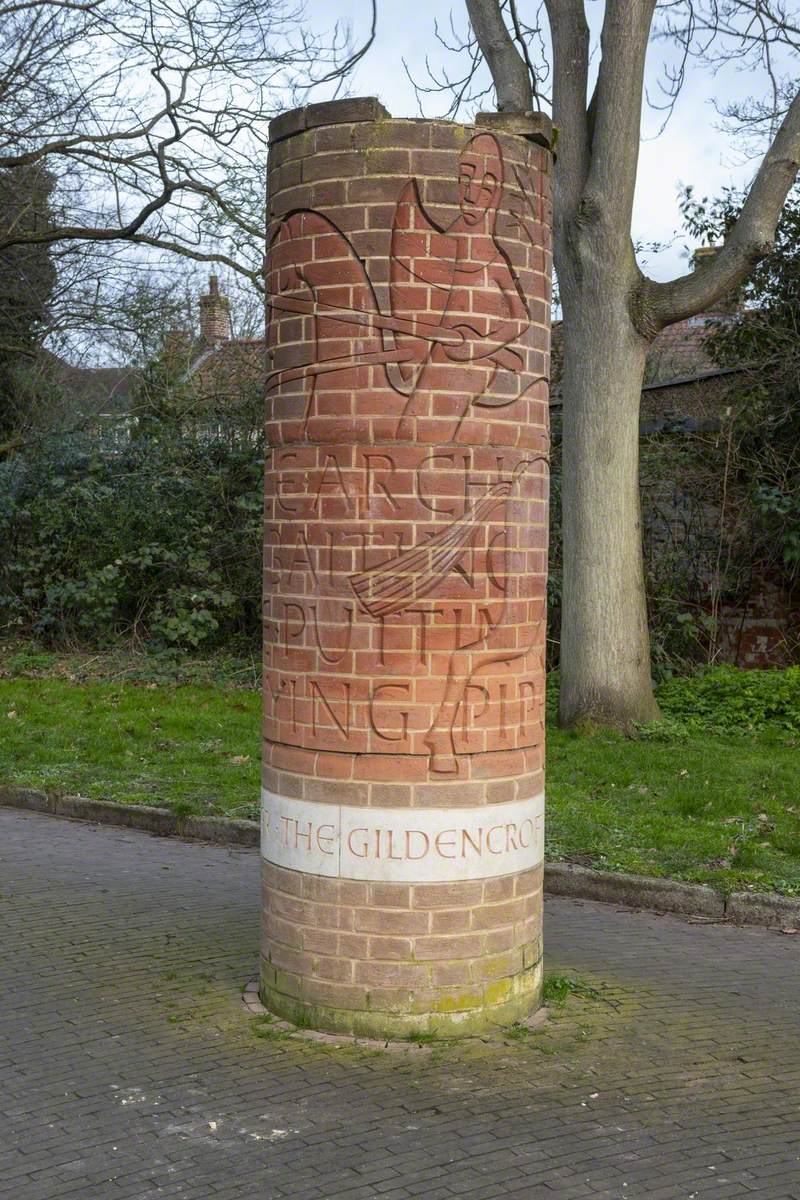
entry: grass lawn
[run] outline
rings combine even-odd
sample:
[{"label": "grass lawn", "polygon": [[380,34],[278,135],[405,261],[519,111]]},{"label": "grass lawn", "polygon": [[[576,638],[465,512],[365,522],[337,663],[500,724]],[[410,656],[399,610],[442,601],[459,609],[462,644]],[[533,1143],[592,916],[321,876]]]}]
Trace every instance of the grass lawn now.
[{"label": "grass lawn", "polygon": [[[774,694],[773,682],[789,679],[800,700],[800,673],[728,673],[720,682],[672,681],[659,694],[668,720],[631,738],[605,733],[574,735],[551,726],[548,737],[548,857],[602,868],[707,882],[727,891],[745,887],[800,895],[800,736],[792,717],[763,711],[755,729],[747,730],[743,719],[721,724],[709,699],[747,674],[747,683],[763,674],[760,696]],[[0,661],[0,782],[62,790],[95,798],[172,807],[182,813],[199,812],[256,818],[259,781],[259,701],[252,663],[166,665],[163,661],[7,652]],[[749,698],[747,712],[758,709],[758,698]]]}]

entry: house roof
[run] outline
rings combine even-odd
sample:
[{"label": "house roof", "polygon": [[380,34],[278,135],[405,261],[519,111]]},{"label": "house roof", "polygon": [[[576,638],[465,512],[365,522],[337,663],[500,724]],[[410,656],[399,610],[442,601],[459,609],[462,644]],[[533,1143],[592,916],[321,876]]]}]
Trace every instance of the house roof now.
[{"label": "house roof", "polygon": [[731,372],[732,368],[721,368],[706,351],[705,343],[711,329],[726,318],[719,313],[698,315],[664,328],[655,338],[648,353],[645,377],[645,388],[671,386]]},{"label": "house roof", "polygon": [[266,341],[262,339],[232,339],[203,349],[187,369],[186,378],[198,382],[201,393],[221,398],[229,394],[240,395],[243,389],[263,386],[267,372]]},{"label": "house roof", "polygon": [[[684,386],[739,373],[739,367],[720,367],[706,351],[705,342],[713,325],[726,319],[726,315],[716,312],[701,314],[667,327],[656,336],[648,352],[643,390],[647,391]],[[563,367],[563,322],[554,322],[552,334],[551,398],[556,404],[560,404],[560,392]]]},{"label": "house roof", "polygon": [[135,383],[135,373],[131,368],[114,366],[100,367],[83,367],[68,362],[55,353],[44,349],[39,352],[39,366],[43,374],[64,393],[78,409],[88,415],[105,415],[122,416],[130,411]]}]

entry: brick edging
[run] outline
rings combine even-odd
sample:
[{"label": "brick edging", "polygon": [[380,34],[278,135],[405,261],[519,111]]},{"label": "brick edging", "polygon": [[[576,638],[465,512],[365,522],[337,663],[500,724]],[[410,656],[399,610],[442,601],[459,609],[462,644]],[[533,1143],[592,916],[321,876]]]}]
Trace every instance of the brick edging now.
[{"label": "brick edging", "polygon": [[[589,900],[743,925],[800,929],[800,900],[775,893],[738,892],[726,897],[709,886],[653,877],[601,871],[565,863],[550,863],[545,866],[545,892],[550,895]],[[124,827],[163,836],[171,836],[245,848],[257,848],[259,843],[259,822],[218,817],[177,817],[170,809],[125,804],[67,795],[58,792],[11,786],[0,786],[0,807],[11,807],[62,817]]]}]

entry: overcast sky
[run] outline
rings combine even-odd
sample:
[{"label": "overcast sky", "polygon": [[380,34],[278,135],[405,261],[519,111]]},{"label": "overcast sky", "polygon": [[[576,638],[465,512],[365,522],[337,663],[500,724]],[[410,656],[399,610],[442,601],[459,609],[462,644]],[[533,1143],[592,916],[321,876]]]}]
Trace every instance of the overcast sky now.
[{"label": "overcast sky", "polygon": [[[678,195],[681,184],[693,184],[698,195],[717,195],[725,184],[743,185],[752,177],[754,166],[720,129],[713,103],[750,95],[764,82],[732,65],[714,75],[699,68],[692,70],[665,132],[656,136],[664,114],[645,112],[633,238],[643,243],[669,242],[673,245],[656,255],[647,251],[639,257],[648,271],[661,280],[681,273],[687,268],[683,251],[688,241],[681,228]],[[452,12],[458,27],[464,28],[464,0],[379,0],[379,22],[377,42],[355,71],[350,93],[378,96],[394,117],[420,116],[417,98],[403,68],[403,59],[414,66],[417,79],[425,79],[425,54],[436,69],[448,58],[434,37],[434,21],[446,29]],[[307,12],[313,26],[327,26],[336,15],[351,23],[355,40],[366,31],[370,8],[368,0],[308,0]],[[649,58],[648,85],[656,96],[657,82],[665,50],[663,46],[652,46]],[[442,96],[426,99],[425,115],[440,116],[447,106]],[[590,2],[587,8],[592,22],[601,19],[602,4]]]}]

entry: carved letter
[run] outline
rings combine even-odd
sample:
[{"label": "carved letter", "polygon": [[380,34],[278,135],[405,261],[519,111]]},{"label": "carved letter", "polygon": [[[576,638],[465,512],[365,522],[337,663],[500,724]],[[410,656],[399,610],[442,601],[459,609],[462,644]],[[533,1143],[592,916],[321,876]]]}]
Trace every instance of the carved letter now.
[{"label": "carved letter", "polygon": [[[347,503],[349,509],[353,508],[352,500],[348,492],[343,474],[338,461],[334,454],[328,452],[326,456],[314,502],[315,509],[319,512],[320,503],[323,487],[332,488],[338,491]],[[334,478],[328,479],[329,467]]]},{"label": "carved letter", "polygon": [[368,512],[373,493],[373,481],[376,485],[376,493],[382,493],[396,512],[400,506],[383,479],[378,480],[373,473],[372,465],[373,461],[384,463],[390,479],[394,473],[394,463],[388,455],[376,453],[372,454],[364,452],[364,460],[366,465],[365,476],[366,507]]},{"label": "carved letter", "polygon": [[[301,638],[306,626],[306,622],[305,613],[302,605],[291,601],[284,601],[283,640],[284,651],[288,652],[290,639],[295,642]],[[296,614],[297,625],[293,632],[290,629],[290,609]]]},{"label": "carved letter", "polygon": [[[349,831],[347,844],[349,852],[359,858],[366,858],[368,853],[368,831],[366,827],[361,827]],[[360,841],[358,850],[353,844],[353,840],[356,835],[363,835],[363,841]]]},{"label": "carved letter", "polygon": [[344,721],[340,721],[332,707],[333,701],[329,702],[317,681],[312,679],[310,683],[312,694],[312,731],[315,737],[318,733],[318,725],[317,725],[320,703],[338,732],[345,741],[349,740],[350,730],[350,682],[336,681],[344,689],[344,699],[337,702],[345,704],[345,712]]},{"label": "carved letter", "polygon": [[[520,710],[520,727],[523,732],[527,732],[529,724],[529,718],[537,708],[537,703],[535,693],[535,684],[529,680],[522,680],[519,684]],[[527,693],[528,698],[528,702],[526,706],[525,697]]]},{"label": "carved letter", "polygon": [[[461,723],[462,737],[467,740],[471,723],[467,720],[471,716],[473,722],[483,716],[489,704],[490,696],[486,686],[475,684],[467,684],[464,689],[461,707]],[[483,699],[483,705],[480,711],[470,713],[471,704],[470,697],[470,692],[477,692]]]},{"label": "carved letter", "polygon": [[495,545],[502,540],[504,554],[508,544],[508,530],[504,527],[490,537],[486,554],[486,571],[492,585],[499,591],[504,594],[508,591],[508,584],[505,561],[499,573],[495,565]]},{"label": "carved letter", "polygon": [[327,848],[327,845],[332,846],[336,838],[336,827],[332,824],[324,824],[317,827],[316,837],[317,845],[320,852],[330,855],[334,855],[335,851],[331,848]]},{"label": "carved letter", "polygon": [[[270,526],[265,526],[264,566],[264,583],[265,589],[278,587],[280,583],[280,561],[277,552],[280,545],[280,537],[278,529]],[[271,568],[268,564],[268,557],[271,559]],[[269,542],[274,538],[274,542],[270,547]],[[269,557],[267,552],[269,546],[270,552]],[[276,568],[276,558],[278,564]]]},{"label": "carved letter", "polygon": [[[454,859],[456,856],[456,829],[439,830],[435,838],[435,848],[438,855],[443,858]],[[452,851],[447,854],[446,851]]]},{"label": "carved letter", "polygon": [[438,454],[434,453],[425,458],[418,466],[416,472],[416,484],[417,496],[421,504],[433,514],[454,516],[458,507],[456,503],[437,505],[435,498],[427,498],[423,493],[423,471],[427,463],[445,462],[455,467],[455,457],[450,454]]},{"label": "carved letter", "polygon": [[317,646],[322,657],[326,662],[332,665],[338,663],[345,657],[350,645],[353,627],[353,605],[342,605],[343,612],[347,615],[347,627],[345,643],[340,654],[329,655],[323,647],[319,628],[318,607],[315,603],[310,606],[313,617],[313,627]]},{"label": "carved letter", "polygon": [[[296,514],[299,510],[299,504],[287,504],[284,499],[285,495],[298,496],[304,494],[304,483],[302,475],[286,474],[281,473],[278,478],[276,489],[276,500],[278,507],[288,514]],[[288,451],[282,456],[281,465],[288,459],[297,458],[297,453],[293,451]]]},{"label": "carved letter", "polygon": [[377,725],[375,707],[380,692],[399,691],[407,698],[410,691],[410,684],[380,684],[375,687],[370,698],[370,723],[375,735],[385,741],[398,742],[406,740],[408,735],[408,712],[404,710],[396,710],[400,719],[400,733],[395,733],[382,729]]},{"label": "carved letter", "polygon": [[295,537],[292,557],[289,566],[287,578],[287,586],[291,587],[292,576],[303,564],[309,568],[312,577],[317,583],[317,577],[310,550],[308,546],[305,533],[300,529]]},{"label": "carved letter", "polygon": [[[423,858],[427,855],[430,843],[428,834],[421,830],[410,829],[406,831],[405,848],[405,855],[406,859],[414,861]],[[421,839],[421,848],[420,852],[416,854],[412,853],[412,836]]]}]

